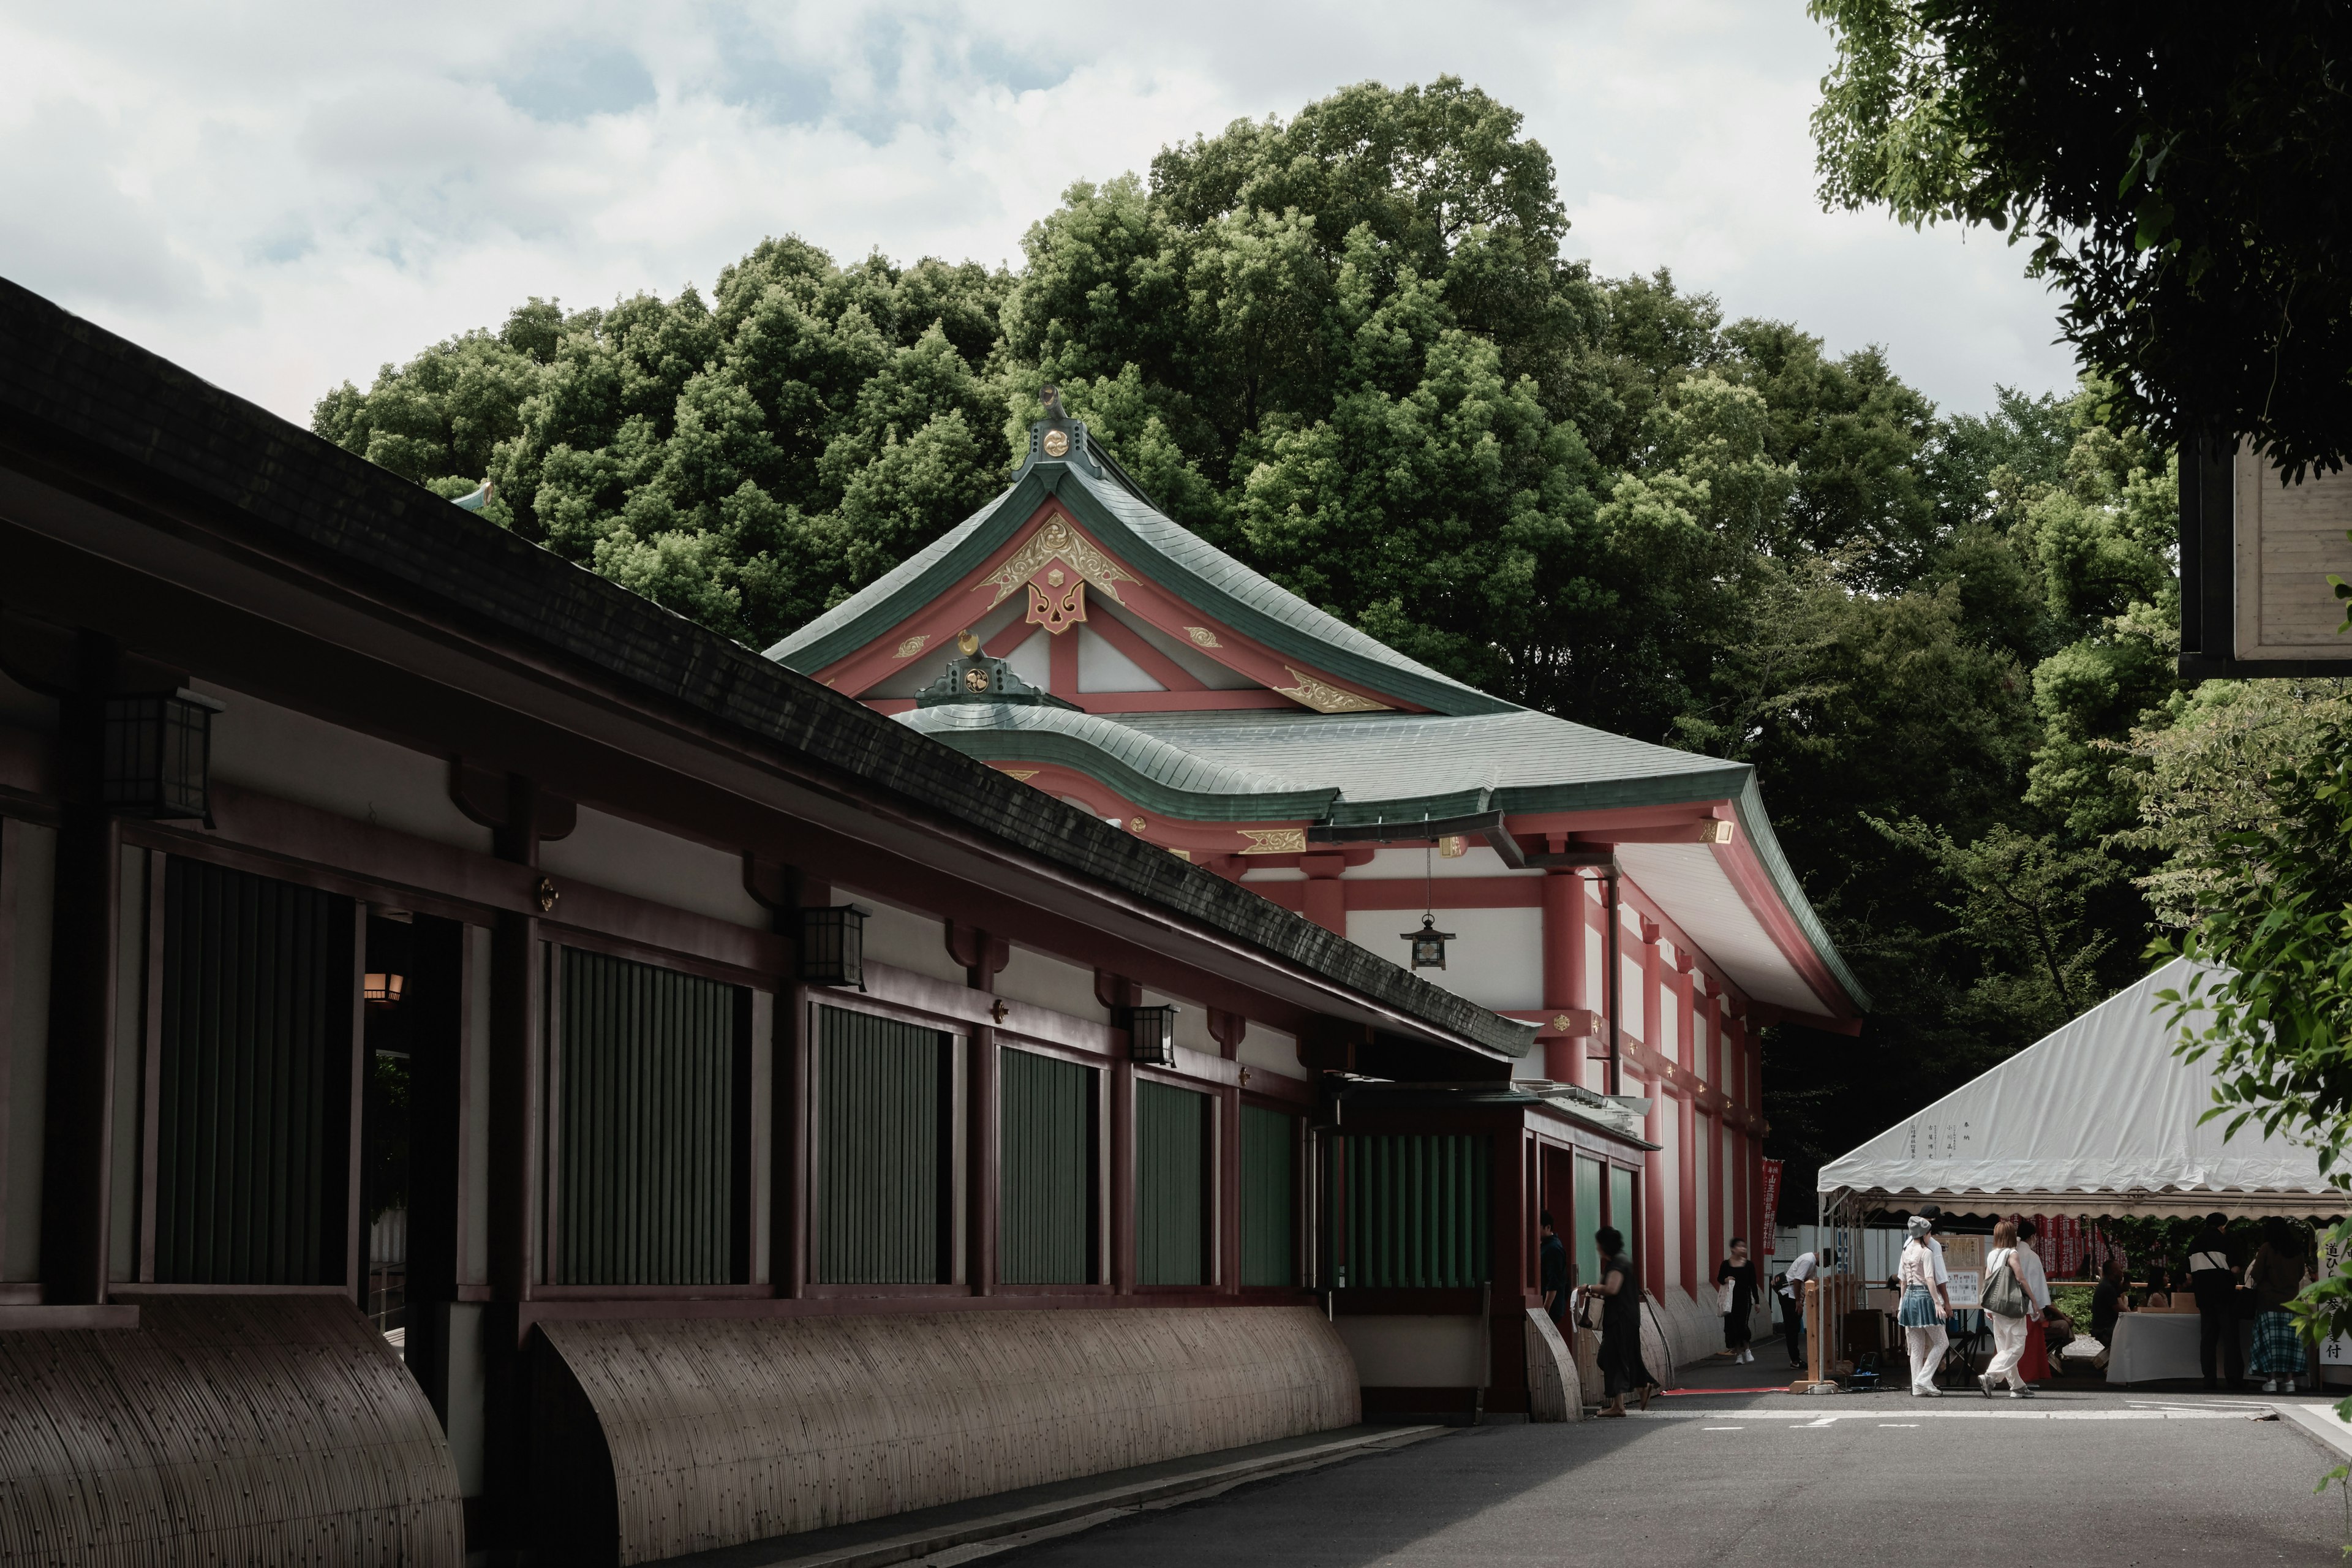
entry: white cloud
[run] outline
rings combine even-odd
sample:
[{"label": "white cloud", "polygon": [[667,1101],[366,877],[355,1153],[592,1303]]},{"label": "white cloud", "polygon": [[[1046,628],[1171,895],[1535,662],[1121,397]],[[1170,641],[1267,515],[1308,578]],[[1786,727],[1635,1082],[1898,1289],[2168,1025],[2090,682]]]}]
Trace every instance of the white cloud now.
[{"label": "white cloud", "polygon": [[1298,106],[1348,81],[1463,76],[1519,109],[1555,160],[1576,254],[1611,275],[1669,266],[1684,286],[1716,292],[1730,314],[1790,318],[1841,350],[1882,342],[1900,373],[1948,407],[1985,408],[1997,381],[2041,390],[2071,379],[2047,295],[2021,277],[2021,257],[1990,236],[1906,232],[1876,215],[1823,215],[1814,199],[1807,121],[1829,47],[1798,7],[1686,0],[1633,7],[1475,0],[1448,6],[1222,0],[1157,9],[944,0],[902,5],[429,5],[350,11],[257,0],[231,8],[124,5],[55,7],[0,0],[0,272],[294,419],[328,386],[467,327],[493,324],[530,293],[581,303],[710,281],[763,236],[794,231],[845,258],[867,252],[1016,262],[1022,235],[1071,182],[1142,169],[1161,145]]}]

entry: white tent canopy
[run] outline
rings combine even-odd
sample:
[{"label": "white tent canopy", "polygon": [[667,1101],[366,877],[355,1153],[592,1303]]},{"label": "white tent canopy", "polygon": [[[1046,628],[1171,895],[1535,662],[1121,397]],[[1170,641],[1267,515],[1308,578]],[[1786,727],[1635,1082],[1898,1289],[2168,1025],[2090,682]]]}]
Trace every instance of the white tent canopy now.
[{"label": "white tent canopy", "polygon": [[2252,1121],[2225,1141],[2226,1118],[2198,1121],[2213,1102],[2210,1060],[2188,1063],[2171,1054],[2178,1037],[2156,993],[2184,986],[2192,968],[2177,958],[1979,1078],[1820,1170],[1818,1184],[1825,1209],[1911,1208],[1931,1201],[1957,1213],[2015,1212],[2092,1216],[2177,1215],[2217,1210],[2235,1215],[2334,1215],[2352,1210],[2352,1201],[2322,1181],[2314,1150],[2282,1139],[2266,1139]]}]

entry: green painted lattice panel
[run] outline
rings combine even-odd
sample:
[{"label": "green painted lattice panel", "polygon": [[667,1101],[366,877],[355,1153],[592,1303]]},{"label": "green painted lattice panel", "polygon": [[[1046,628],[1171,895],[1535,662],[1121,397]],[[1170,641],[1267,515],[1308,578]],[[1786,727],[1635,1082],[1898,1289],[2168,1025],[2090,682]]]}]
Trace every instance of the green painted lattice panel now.
[{"label": "green painted lattice panel", "polygon": [[1491,1191],[1486,1138],[1470,1135],[1378,1135],[1341,1139],[1346,1164],[1346,1284],[1362,1288],[1460,1288],[1479,1285],[1489,1278]]},{"label": "green painted lattice panel", "polygon": [[825,1283],[942,1283],[951,1279],[951,1042],[944,1033],[845,1009],[819,1007],[817,1277]]},{"label": "green painted lattice panel", "polygon": [[1295,1204],[1295,1118],[1278,1110],[1245,1105],[1241,1110],[1240,1184],[1242,1278],[1243,1286],[1289,1286],[1296,1283],[1293,1239]]},{"label": "green painted lattice panel", "polygon": [[1603,1169],[1601,1162],[1576,1155],[1573,1166],[1573,1217],[1570,1222],[1573,1227],[1572,1253],[1575,1269],[1571,1283],[1593,1283],[1599,1279],[1599,1249],[1592,1237],[1603,1222],[1601,1205]]},{"label": "green painted lattice panel", "polygon": [[173,857],[166,858],[161,1050],[158,1069],[155,1279],[169,1283],[306,1285],[338,1283],[344,1276],[354,950],[352,900],[268,879]]},{"label": "green painted lattice panel", "polygon": [[562,950],[555,1279],[565,1284],[725,1284],[739,1277],[737,1204],[739,1030],[749,1003],[738,987],[608,955],[568,948]]},{"label": "green painted lattice panel", "polygon": [[1090,1283],[1095,1279],[1097,1072],[1092,1068],[1024,1050],[1005,1048],[1000,1054],[1000,1277],[1010,1284]]},{"label": "green painted lattice panel", "polygon": [[1200,1285],[1206,1280],[1206,1161],[1209,1097],[1152,1082],[1139,1081],[1135,1088],[1137,1282],[1146,1285]]}]

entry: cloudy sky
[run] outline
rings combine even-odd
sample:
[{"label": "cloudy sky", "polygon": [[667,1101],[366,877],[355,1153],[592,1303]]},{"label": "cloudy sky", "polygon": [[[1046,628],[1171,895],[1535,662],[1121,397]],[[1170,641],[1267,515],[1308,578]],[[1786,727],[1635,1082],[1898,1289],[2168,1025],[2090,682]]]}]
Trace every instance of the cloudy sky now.
[{"label": "cloudy sky", "polygon": [[1730,313],[1790,318],[1840,350],[1883,343],[1900,373],[1948,409],[1984,409],[1997,383],[2045,391],[2072,380],[2047,297],[1997,236],[1907,232],[1879,215],[1824,215],[1814,198],[1807,119],[1830,48],[1799,0],[1454,0],[1449,5],[1255,0],[1110,7],[1016,0],[742,5],[588,0],[350,6],[232,0],[205,5],[0,0],[0,273],[297,420],[325,388],[545,294],[576,306],[709,280],[763,236],[794,231],[836,253],[1017,261],[1022,233],[1071,182],[1143,169],[1157,148],[1248,116],[1285,115],[1344,82],[1463,76],[1516,107],[1553,157],[1573,227],[1567,248],[1611,275],[1669,266],[1684,286],[1715,292]]}]

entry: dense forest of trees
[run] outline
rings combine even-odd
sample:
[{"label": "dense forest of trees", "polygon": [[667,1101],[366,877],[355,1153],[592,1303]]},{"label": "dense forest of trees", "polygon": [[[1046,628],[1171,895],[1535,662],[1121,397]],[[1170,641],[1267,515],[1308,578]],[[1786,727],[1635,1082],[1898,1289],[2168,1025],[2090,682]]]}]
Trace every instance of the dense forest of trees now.
[{"label": "dense forest of trees", "polygon": [[1451,79],[1419,89],[1350,88],[1298,113],[1163,150],[1148,174],[1076,186],[1029,231],[1018,271],[871,257],[845,265],[797,238],[767,241],[698,290],[570,311],[541,299],[320,401],[318,432],[447,496],[495,479],[494,519],[727,635],[763,647],[954,524],[1002,487],[1047,379],[1176,518],[1331,613],[1459,678],[1582,722],[1754,763],[1792,863],[1878,1006],[1859,1042],[1782,1027],[1768,1037],[1768,1112],[1797,1194],[1814,1166],[2021,1047],[2138,973],[2171,846],[2148,793],[2187,751],[2162,739],[2182,713],[2210,726],[2216,705],[2177,688],[2174,458],[2122,419],[2095,380],[2064,397],[2002,392],[1991,415],[1943,416],[1873,349],[1835,356],[1796,324],[1738,318],[1664,274],[1609,279],[1559,258],[1568,230],[1549,156],[1506,106]]}]

